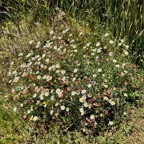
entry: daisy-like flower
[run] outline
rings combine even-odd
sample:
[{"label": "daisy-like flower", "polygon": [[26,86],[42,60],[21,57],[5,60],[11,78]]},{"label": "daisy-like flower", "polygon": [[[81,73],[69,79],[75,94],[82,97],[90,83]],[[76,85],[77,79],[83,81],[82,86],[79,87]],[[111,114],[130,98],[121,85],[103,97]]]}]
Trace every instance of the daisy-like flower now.
[{"label": "daisy-like flower", "polygon": [[41,78],[40,74],[39,76],[38,74],[37,79],[40,80]]},{"label": "daisy-like flower", "polygon": [[115,104],[115,102],[111,100],[109,102],[113,107]]},{"label": "daisy-like flower", "polygon": [[37,42],[36,47],[37,48],[41,47],[40,46],[40,42]]},{"label": "daisy-like flower", "polygon": [[101,48],[97,49],[97,53],[101,53],[101,49],[99,49]]},{"label": "daisy-like flower", "polygon": [[46,55],[47,54],[42,54],[42,58],[44,58]]},{"label": "daisy-like flower", "polygon": [[109,121],[109,126],[111,126],[115,123],[113,121]]},{"label": "daisy-like flower", "polygon": [[45,75],[41,78],[46,79],[48,77]]},{"label": "daisy-like flower", "polygon": [[42,92],[39,97],[40,97],[40,100],[43,100],[44,98],[44,94]]},{"label": "daisy-like flower", "polygon": [[86,90],[82,90],[81,93],[84,94],[86,93]]},{"label": "daisy-like flower", "polygon": [[115,63],[118,61],[114,59],[112,61]]},{"label": "daisy-like flower", "polygon": [[100,42],[97,42],[96,45],[96,47],[99,47],[100,46]]},{"label": "daisy-like flower", "polygon": [[76,48],[74,51],[75,53],[79,51],[77,50]]},{"label": "daisy-like flower", "polygon": [[17,110],[16,106],[15,108],[14,106],[13,111],[16,112]]},{"label": "daisy-like flower", "polygon": [[124,50],[124,53],[127,57],[129,55],[128,51]]},{"label": "daisy-like flower", "polygon": [[78,69],[74,69],[74,73],[77,73]]},{"label": "daisy-like flower", "polygon": [[121,66],[118,64],[114,66],[117,68],[119,68]]},{"label": "daisy-like flower", "polygon": [[37,95],[36,92],[33,96],[34,99]]},{"label": "daisy-like flower", "polygon": [[107,88],[108,88],[108,85],[105,84],[104,87]]},{"label": "daisy-like flower", "polygon": [[96,74],[93,74],[93,78],[97,77],[96,76]]},{"label": "daisy-like flower", "polygon": [[105,33],[104,36],[106,37],[110,34],[107,33]]},{"label": "daisy-like flower", "polygon": [[128,94],[126,93],[123,94],[125,95],[123,96],[128,97]]},{"label": "daisy-like flower", "polygon": [[49,32],[52,36],[54,33],[54,31],[52,30]]},{"label": "daisy-like flower", "polygon": [[121,39],[121,42],[124,43],[124,39]]},{"label": "daisy-like flower", "polygon": [[52,110],[50,110],[50,115],[52,115],[54,111]]},{"label": "daisy-like flower", "polygon": [[47,64],[49,61],[48,57],[45,61]]},{"label": "daisy-like flower", "polygon": [[104,95],[103,100],[108,101],[109,101],[109,98],[105,96]]},{"label": "daisy-like flower", "polygon": [[30,40],[29,42],[30,46],[34,41],[35,40]]},{"label": "daisy-like flower", "polygon": [[113,56],[113,52],[109,52],[109,56]]},{"label": "daisy-like flower", "polygon": [[95,119],[95,115],[91,114],[93,115],[90,115],[90,119],[93,120]]},{"label": "daisy-like flower", "polygon": [[76,95],[76,93],[77,92],[73,91],[71,93],[72,96]]},{"label": "daisy-like flower", "polygon": [[65,110],[65,106],[63,104],[61,107],[61,110]]},{"label": "daisy-like flower", "polygon": [[90,88],[93,86],[90,84],[87,85],[89,89]]},{"label": "daisy-like flower", "polygon": [[115,42],[112,40],[110,40],[109,43],[112,44]]},{"label": "daisy-like flower", "polygon": [[127,45],[125,45],[125,48],[128,49],[130,47]]},{"label": "daisy-like flower", "polygon": [[58,88],[56,90],[56,94],[58,94],[62,92],[62,90]]},{"label": "daisy-like flower", "polygon": [[60,68],[60,65],[58,64],[55,65],[56,68]]},{"label": "daisy-like flower", "polygon": [[33,121],[37,121],[39,119],[38,116],[34,116],[33,119]]},{"label": "daisy-like flower", "polygon": [[100,67],[98,70],[99,73],[103,71],[102,70]]},{"label": "daisy-like flower", "polygon": [[67,106],[66,111],[69,112],[69,108]]},{"label": "daisy-like flower", "polygon": [[84,107],[88,107],[88,103],[86,102],[84,102]]},{"label": "daisy-like flower", "polygon": [[83,114],[84,116],[84,110],[85,109],[81,108],[79,110],[82,116]]},{"label": "daisy-like flower", "polygon": [[48,75],[46,79],[49,83],[50,80],[52,80],[52,76],[50,76]]},{"label": "daisy-like flower", "polygon": [[45,92],[44,96],[45,94],[45,96],[49,96],[49,92]]},{"label": "daisy-like flower", "polygon": [[61,70],[61,74],[65,75],[63,74],[65,74],[65,70]]}]

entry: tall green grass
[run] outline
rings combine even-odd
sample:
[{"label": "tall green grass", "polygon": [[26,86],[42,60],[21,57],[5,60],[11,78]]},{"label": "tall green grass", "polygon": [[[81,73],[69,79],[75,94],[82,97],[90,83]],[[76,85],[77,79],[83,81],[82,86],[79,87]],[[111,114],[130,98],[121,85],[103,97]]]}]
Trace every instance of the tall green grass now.
[{"label": "tall green grass", "polygon": [[0,3],[0,17],[11,19],[13,21],[17,21],[25,17],[29,14],[33,15],[33,17],[32,21],[37,21],[46,22],[53,19],[54,9],[57,6],[62,10],[69,14],[75,18],[82,20],[85,20],[93,30],[95,27],[96,22],[99,21],[105,29],[111,31],[114,35],[116,37],[125,37],[129,43],[131,45],[130,46],[129,50],[132,56],[133,61],[137,64],[141,65],[142,67],[144,58],[143,56],[144,48],[143,43],[144,41],[142,37],[143,37],[144,33],[144,20],[143,16],[144,10],[144,1],[134,0],[136,1],[127,0],[123,1],[115,0],[99,0],[95,1],[91,0],[79,0],[75,1],[67,0],[68,1],[62,0],[48,0],[50,1],[42,0],[41,1],[35,0],[13,0],[15,1],[7,0],[1,0]]}]

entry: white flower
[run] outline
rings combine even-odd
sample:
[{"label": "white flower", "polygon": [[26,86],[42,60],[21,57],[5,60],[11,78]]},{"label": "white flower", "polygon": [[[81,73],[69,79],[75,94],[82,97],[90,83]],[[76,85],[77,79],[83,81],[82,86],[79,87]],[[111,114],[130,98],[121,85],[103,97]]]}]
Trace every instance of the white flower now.
[{"label": "white flower", "polygon": [[34,99],[37,95],[36,92],[33,96]]},{"label": "white flower", "polygon": [[49,61],[48,57],[45,61],[47,64]]},{"label": "white flower", "polygon": [[73,51],[75,52],[75,53],[79,51],[77,49]]},{"label": "white flower", "polygon": [[13,110],[15,113],[17,110],[17,108],[15,106]]},{"label": "white flower", "polygon": [[61,110],[65,110],[65,106],[63,104],[61,107]]},{"label": "white flower", "polygon": [[106,32],[104,36],[106,37],[110,34],[107,33]]},{"label": "white flower", "polygon": [[94,79],[96,76],[96,74],[93,74]]},{"label": "white flower", "polygon": [[84,94],[86,93],[86,90],[82,90],[81,93]]},{"label": "white flower", "polygon": [[71,80],[74,81],[76,80],[76,77],[75,77]]},{"label": "white flower", "polygon": [[40,74],[39,76],[38,74],[37,79],[40,80],[41,78]]},{"label": "white flower", "polygon": [[115,42],[112,40],[110,40],[109,43],[112,44]]},{"label": "white flower", "polygon": [[61,74],[65,75],[63,74],[65,74],[65,70],[61,70]]},{"label": "white flower", "polygon": [[19,57],[23,56],[23,53],[22,52],[18,54]]},{"label": "white flower", "polygon": [[84,99],[82,97],[78,100],[82,103],[84,102]]},{"label": "white flower", "polygon": [[74,73],[77,73],[78,69],[74,69]]},{"label": "white flower", "polygon": [[56,68],[60,68],[60,65],[58,64],[55,65]]},{"label": "white flower", "polygon": [[104,85],[105,88],[108,88],[108,85]]},{"label": "white flower", "polygon": [[73,46],[71,47],[75,49],[76,47],[76,45],[70,45]]},{"label": "white flower", "polygon": [[118,61],[114,59],[112,61],[115,63]]},{"label": "white flower", "polygon": [[50,115],[52,115],[54,111],[52,110],[50,110]]},{"label": "white flower", "polygon": [[121,42],[124,43],[124,39],[121,39]]},{"label": "white flower", "polygon": [[100,42],[97,42],[96,45],[96,47],[99,47],[100,46]]},{"label": "white flower", "polygon": [[98,50],[97,48],[97,53],[100,53],[101,51],[100,47]]},{"label": "white flower", "polygon": [[38,116],[34,116],[33,119],[33,121],[37,121],[38,120]]},{"label": "white flower", "polygon": [[45,92],[44,96],[45,94],[45,96],[49,96],[49,92]]},{"label": "white flower", "polygon": [[84,107],[88,107],[88,103],[86,102],[84,102]]},{"label": "white flower", "polygon": [[102,69],[100,68],[99,67],[98,72],[102,72]]},{"label": "white flower", "polygon": [[72,96],[76,95],[76,93],[77,92],[73,91],[71,93]]},{"label": "white flower", "polygon": [[37,48],[41,47],[40,46],[40,42],[37,42],[36,47]]},{"label": "white flower", "polygon": [[121,66],[118,64],[116,65],[114,66],[118,68]]},{"label": "white flower", "polygon": [[130,47],[127,45],[125,45],[125,48],[128,49]]},{"label": "white flower", "polygon": [[50,32],[51,35],[55,33],[54,32],[52,29]]},{"label": "white flower", "polygon": [[66,111],[69,112],[69,108],[67,106]]},{"label": "white flower", "polygon": [[112,106],[115,105],[115,102],[111,100],[109,102]]},{"label": "white flower", "polygon": [[113,52],[109,52],[109,56],[113,56]]},{"label": "white flower", "polygon": [[34,41],[35,40],[30,40],[29,42],[30,46]]},{"label": "white flower", "polygon": [[44,98],[43,93],[41,93],[39,97],[40,97],[40,100],[43,100]]},{"label": "white flower", "polygon": [[43,54],[42,57],[43,58],[47,55],[45,54]]},{"label": "white flower", "polygon": [[84,110],[85,109],[81,108],[79,110],[82,116],[83,114],[84,116]]},{"label": "white flower", "polygon": [[108,101],[109,101],[109,98],[105,96],[104,95],[103,100]]},{"label": "white flower", "polygon": [[49,83],[50,80],[52,80],[52,76],[50,76],[48,75],[46,79]]},{"label": "white flower", "polygon": [[109,125],[111,126],[115,123],[113,121],[109,121]]},{"label": "white flower", "polygon": [[88,88],[91,88],[92,85],[90,84],[88,84]]},{"label": "white flower", "polygon": [[126,93],[124,93],[124,96],[127,97],[129,95]]},{"label": "white flower", "polygon": [[90,115],[90,119],[93,120],[95,119],[95,115],[91,114],[93,115]]},{"label": "white flower", "polygon": [[127,56],[129,54],[128,51],[124,50],[124,54]]}]

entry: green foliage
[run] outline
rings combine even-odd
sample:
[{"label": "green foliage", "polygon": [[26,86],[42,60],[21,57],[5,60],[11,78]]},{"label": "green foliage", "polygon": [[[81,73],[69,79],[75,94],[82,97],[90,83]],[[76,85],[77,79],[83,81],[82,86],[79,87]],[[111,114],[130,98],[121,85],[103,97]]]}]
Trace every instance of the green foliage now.
[{"label": "green foliage", "polygon": [[124,1],[114,0],[116,1],[106,0],[96,0],[98,1],[88,0],[90,1],[84,0],[71,1],[69,0],[66,1],[62,0],[48,0],[50,1],[42,0],[41,1],[35,0],[22,0],[20,1],[16,0],[12,1],[8,0],[1,0],[0,7],[1,11],[0,15],[3,19],[7,18],[17,23],[18,20],[20,20],[30,14],[33,16],[33,21],[37,22],[39,21],[44,22],[48,22],[48,21],[53,19],[54,12],[56,11],[56,6],[57,6],[63,11],[69,14],[74,18],[82,20],[84,20],[94,29],[96,28],[95,25],[98,19],[101,24],[102,24],[106,31],[111,31],[115,37],[126,37],[128,42],[130,46],[129,52],[133,57],[133,61],[137,64],[143,66],[143,42],[144,28],[143,30],[144,20],[143,16],[144,10],[144,2],[142,1],[137,1],[139,0],[134,1],[128,0]]},{"label": "green foliage", "polygon": [[[5,144],[10,143],[8,144],[21,143],[25,143],[29,138],[28,129],[25,128],[28,128],[24,121],[18,116],[14,114],[12,110],[10,108],[7,103],[0,99],[0,113],[1,111],[0,116],[0,142],[1,144]],[[0,97],[2,97],[1,94]]]}]

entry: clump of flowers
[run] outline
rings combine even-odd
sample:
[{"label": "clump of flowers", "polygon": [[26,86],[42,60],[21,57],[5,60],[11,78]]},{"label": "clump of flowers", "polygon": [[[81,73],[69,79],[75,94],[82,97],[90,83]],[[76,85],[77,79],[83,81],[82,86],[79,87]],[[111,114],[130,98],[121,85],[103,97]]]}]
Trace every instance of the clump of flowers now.
[{"label": "clump of flowers", "polygon": [[[76,128],[80,128],[83,132],[88,133],[90,129],[93,133],[97,132],[106,126],[109,127],[113,126],[120,121],[120,116],[124,111],[129,98],[129,94],[139,87],[135,85],[134,78],[140,77],[137,74],[137,67],[128,61],[128,46],[124,44],[124,40],[117,44],[114,40],[110,39],[108,33],[104,34],[101,41],[97,40],[91,38],[91,41],[88,41],[84,34],[79,35],[74,37],[70,29],[66,29],[61,33],[55,33],[54,31],[50,31],[48,38],[46,42],[38,42],[34,44],[34,40],[30,40],[29,44],[35,45],[33,49],[28,52],[20,53],[18,60],[22,62],[17,68],[9,72],[9,84],[11,88],[11,97],[15,106],[15,111],[18,111],[24,119],[32,122],[50,124],[52,121],[59,125],[63,130],[67,130],[72,126]],[[122,45],[123,47],[123,51],[119,50]]]}]

